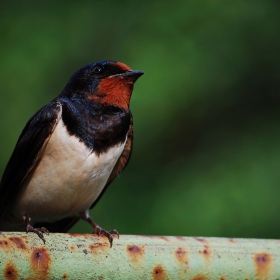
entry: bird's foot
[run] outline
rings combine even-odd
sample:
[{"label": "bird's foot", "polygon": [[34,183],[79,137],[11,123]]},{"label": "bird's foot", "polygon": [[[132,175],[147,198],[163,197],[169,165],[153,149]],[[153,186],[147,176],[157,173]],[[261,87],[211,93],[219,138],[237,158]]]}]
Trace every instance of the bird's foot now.
[{"label": "bird's foot", "polygon": [[80,218],[85,221],[89,223],[94,229],[94,231],[93,233],[98,235],[104,235],[108,238],[110,245],[111,248],[112,246],[114,237],[117,236],[119,239],[119,234],[115,229],[110,231],[107,231],[102,228],[99,226],[93,221],[91,219],[89,216],[88,211],[82,211],[84,212],[80,212]]},{"label": "bird's foot", "polygon": [[43,240],[44,244],[45,244],[46,241],[44,237],[43,233],[47,233],[45,234],[49,235],[49,231],[45,228],[43,227],[39,228],[35,228],[29,224],[27,224],[26,229],[27,234],[29,232],[33,232],[37,234],[39,238]]},{"label": "bird's foot", "polygon": [[108,239],[110,244],[110,247],[112,247],[113,241],[113,239],[116,235],[119,239],[119,234],[116,229],[109,231],[105,230],[99,226],[97,224],[94,228],[94,232],[93,233],[98,235],[98,237],[101,233],[101,235],[105,235]]}]

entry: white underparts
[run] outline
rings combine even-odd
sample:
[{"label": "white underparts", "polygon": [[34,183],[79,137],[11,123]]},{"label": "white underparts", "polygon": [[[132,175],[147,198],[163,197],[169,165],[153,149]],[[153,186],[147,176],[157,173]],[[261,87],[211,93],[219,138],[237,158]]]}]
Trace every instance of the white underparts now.
[{"label": "white underparts", "polygon": [[12,211],[15,216],[20,217],[26,214],[32,217],[32,222],[54,221],[69,216],[78,215],[78,213],[88,210],[89,208],[99,195],[104,187],[114,167],[124,148],[125,142],[111,148],[105,153],[98,155],[90,150],[74,136],[70,136],[61,120],[60,120],[51,137],[47,145],[41,160],[32,173],[26,179],[16,200],[13,205]]}]

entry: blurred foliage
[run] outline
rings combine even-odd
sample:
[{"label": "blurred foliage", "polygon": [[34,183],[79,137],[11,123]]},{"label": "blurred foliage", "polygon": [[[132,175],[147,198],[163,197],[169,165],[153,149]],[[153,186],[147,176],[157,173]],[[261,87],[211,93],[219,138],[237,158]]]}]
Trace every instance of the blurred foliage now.
[{"label": "blurred foliage", "polygon": [[[142,234],[252,237],[259,238],[279,238],[280,225],[278,221],[280,188],[280,112],[280,41],[279,37],[280,21],[280,2],[271,0],[225,1],[108,1],[2,1],[0,7],[1,56],[0,60],[1,108],[0,136],[1,146],[0,169],[2,173],[23,127],[32,114],[60,93],[70,76],[83,65],[97,60],[110,59],[124,62],[134,69],[144,70],[146,74],[137,81],[132,99],[131,108],[134,116],[135,138],[133,155],[127,168],[111,186],[91,213],[95,221],[107,229],[117,228],[120,233]],[[72,230],[88,232],[92,229],[83,222],[79,222]]]}]

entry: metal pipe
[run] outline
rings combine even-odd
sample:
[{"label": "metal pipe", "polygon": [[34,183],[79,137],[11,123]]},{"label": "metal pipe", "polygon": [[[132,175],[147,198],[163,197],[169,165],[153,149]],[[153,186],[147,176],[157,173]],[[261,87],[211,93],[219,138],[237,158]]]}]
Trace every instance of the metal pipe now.
[{"label": "metal pipe", "polygon": [[0,263],[3,279],[76,279],[122,279],[160,279],[223,280],[235,279],[240,280],[275,280],[280,279],[280,240],[270,240],[223,238],[152,236],[121,235],[119,239],[115,239],[111,249],[107,238],[90,234],[68,234],[51,233],[46,238],[46,245],[34,233],[2,232],[0,236]]}]

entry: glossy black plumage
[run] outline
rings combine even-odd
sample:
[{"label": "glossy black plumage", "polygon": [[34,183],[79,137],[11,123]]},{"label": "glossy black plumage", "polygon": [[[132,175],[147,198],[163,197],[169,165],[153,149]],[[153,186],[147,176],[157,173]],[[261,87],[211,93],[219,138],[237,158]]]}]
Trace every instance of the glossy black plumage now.
[{"label": "glossy black plumage", "polygon": [[130,111],[111,106],[98,106],[94,103],[86,102],[82,100],[76,100],[72,101],[71,99],[60,97],[59,100],[62,105],[62,119],[70,135],[75,135],[90,149],[94,149],[94,151],[98,153],[105,152],[110,147],[116,144],[124,141],[127,133],[130,122]]},{"label": "glossy black plumage", "polygon": [[[50,139],[60,120],[66,128],[69,136],[74,137],[93,153],[98,156],[105,153],[112,147],[125,143],[122,153],[118,159],[100,194],[90,208],[96,204],[106,188],[125,167],[129,160],[131,154],[133,138],[133,129],[132,116],[128,106],[134,83],[144,72],[134,71],[122,63],[111,61],[102,61],[87,65],[75,73],[71,78],[62,92],[58,97],[38,111],[27,123],[20,136],[13,153],[8,163],[0,184],[0,230],[6,230],[1,227],[1,220],[6,219],[5,223],[13,223],[14,214],[11,205],[22,189],[22,185],[28,185],[41,160]],[[67,230],[77,221],[78,217],[66,217],[51,223],[37,221],[41,226],[48,227],[51,231],[62,232]],[[112,240],[107,235],[112,245]]]}]

